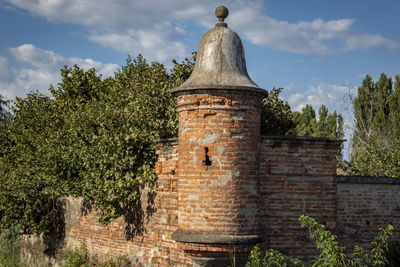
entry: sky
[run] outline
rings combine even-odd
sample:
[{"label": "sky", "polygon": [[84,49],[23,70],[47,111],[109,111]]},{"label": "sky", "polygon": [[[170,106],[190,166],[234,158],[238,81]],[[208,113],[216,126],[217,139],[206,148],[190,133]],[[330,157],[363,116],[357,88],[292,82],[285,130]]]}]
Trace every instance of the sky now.
[{"label": "sky", "polygon": [[171,59],[182,60],[196,50],[201,38],[216,22],[214,11],[217,6],[226,5],[230,14],[226,20],[228,27],[237,32],[243,41],[249,75],[260,87],[269,90],[275,87],[284,88],[281,96],[288,101],[293,110],[299,110],[307,104],[311,104],[317,110],[322,103],[331,111],[335,110],[344,115],[347,127],[351,126],[351,106],[346,98],[349,93],[355,96],[356,90],[367,73],[377,80],[382,72],[390,76],[400,75],[400,40],[398,15],[400,10],[400,0],[226,0],[222,1],[206,0],[0,0],[0,95],[10,100],[25,96],[28,92],[37,90],[47,95],[50,83],[56,86],[60,79],[60,70],[63,66],[76,64],[86,69],[93,67],[104,77],[110,76],[124,64],[128,55],[135,57],[141,53],[149,61],[160,61],[168,68],[172,67]]}]

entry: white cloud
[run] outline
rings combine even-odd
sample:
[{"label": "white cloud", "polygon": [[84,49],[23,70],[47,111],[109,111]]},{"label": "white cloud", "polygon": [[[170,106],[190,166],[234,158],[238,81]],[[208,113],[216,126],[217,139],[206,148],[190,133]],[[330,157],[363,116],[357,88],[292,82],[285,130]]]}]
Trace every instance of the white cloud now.
[{"label": "white cloud", "polygon": [[55,53],[52,51],[40,49],[36,47],[31,44],[24,44],[14,48],[9,49],[12,54],[17,60],[22,62],[26,62],[41,70],[50,71],[56,69],[60,69],[62,62],[65,62],[64,58],[60,55]]},{"label": "white cloud", "polygon": [[[80,0],[55,0],[51,1],[45,0],[34,0],[30,1],[20,0],[5,0],[9,3],[36,15],[44,17],[50,21],[55,22],[68,23],[82,25],[92,28],[115,32],[120,32],[130,28],[140,28],[159,23],[160,21],[178,19],[201,19],[204,14],[213,12],[216,6],[215,1],[209,0],[202,1],[176,0],[165,0],[161,1],[157,0],[114,0],[110,2],[109,0],[88,0],[84,1]],[[225,0],[220,3],[224,4],[230,3],[230,1]]]},{"label": "white cloud", "polygon": [[364,50],[381,47],[387,48],[393,50],[398,50],[400,49],[399,45],[395,42],[391,40],[384,38],[378,34],[374,35],[370,35],[358,33],[349,33],[346,37],[345,41],[346,45],[343,50],[346,51],[360,49],[366,49]]},{"label": "white cloud", "polygon": [[302,21],[292,24],[285,21],[279,21],[273,18],[263,15],[259,9],[249,8],[244,8],[239,12],[232,14],[232,19],[233,25],[241,31],[245,37],[255,44],[291,52],[296,54],[315,55],[322,55],[330,53],[337,53],[360,49],[369,49],[381,47],[394,50],[400,50],[399,44],[378,34],[365,34],[352,29],[355,19],[342,19],[326,21],[320,18],[314,20],[310,22]]},{"label": "white cloud", "polygon": [[[343,105],[343,98],[353,89],[347,86],[336,85],[325,83],[320,83],[316,85],[309,85],[309,88],[303,93],[294,93],[287,97],[287,100],[293,110],[300,111],[307,104],[311,104],[316,111],[323,104],[328,107],[329,110],[338,110],[338,106]],[[290,87],[293,88],[293,84],[290,84]]]},{"label": "white cloud", "polygon": [[12,79],[12,75],[11,70],[9,67],[7,58],[0,56],[0,81],[5,82],[10,82]]},{"label": "white cloud", "polygon": [[363,49],[367,50],[368,49],[377,48],[381,47],[394,50],[399,49],[399,45],[393,41],[385,38],[378,34],[366,34],[356,31],[351,28],[356,21],[353,19],[345,19],[326,21],[320,19],[316,19],[311,22],[300,22],[295,25],[296,28],[306,34],[311,39],[322,42],[331,40],[342,41],[342,46],[337,49],[333,49],[333,52],[343,52],[352,50]]},{"label": "white cloud", "polygon": [[137,54],[141,53],[151,60],[156,60],[162,62],[167,62],[173,58],[182,58],[182,56],[191,54],[185,44],[181,41],[177,41],[179,37],[185,34],[184,29],[173,25],[169,22],[165,21],[155,25],[152,29],[142,30],[137,31],[133,30],[129,30],[124,34],[113,33],[91,34],[88,38],[92,41],[113,49],[121,51],[127,54],[132,54],[133,50]]},{"label": "white cloud", "polygon": [[9,68],[10,72],[12,72],[11,81],[7,82],[1,81],[0,84],[0,95],[4,96],[7,100],[13,100],[17,97],[24,97],[28,92],[33,91],[39,90],[43,93],[45,93],[51,83],[56,84],[59,78],[59,74],[49,72],[30,69],[19,69]]},{"label": "white cloud", "polygon": [[258,9],[244,8],[239,12],[233,13],[231,17],[233,26],[241,31],[245,37],[255,44],[287,51],[298,54],[324,54],[328,52],[328,47],[321,43],[311,38],[305,33],[298,30],[295,25],[284,21],[279,21],[270,17],[261,14]]},{"label": "white cloud", "polygon": [[42,72],[54,72],[59,73],[59,70],[65,65],[71,66],[76,64],[85,69],[96,68],[97,72],[107,77],[112,75],[117,69],[119,65],[113,64],[104,64],[89,58],[85,59],[73,57],[67,58],[63,56],[52,51],[48,50],[41,49],[31,44],[24,44],[14,48],[9,49],[13,56],[19,61],[31,64],[33,66],[38,70]]},{"label": "white cloud", "polygon": [[85,69],[96,68],[97,72],[105,77],[111,76],[119,67],[115,64],[104,64],[89,58],[85,59],[79,58],[67,58],[52,51],[40,49],[31,44],[26,44],[10,49],[11,54],[19,61],[27,63],[33,66],[33,68],[27,68],[17,69],[9,66],[7,59],[0,56],[0,94],[7,99],[12,100],[16,97],[24,97],[28,92],[38,90],[45,94],[50,84],[56,85],[60,80],[60,69],[65,65],[71,66],[76,64]]},{"label": "white cloud", "polygon": [[308,35],[314,39],[319,40],[325,40],[335,38],[339,34],[348,31],[350,27],[354,24],[355,20],[353,19],[347,19],[333,20],[325,22],[325,21],[319,18],[311,22],[301,21],[294,26],[300,31],[304,32]]},{"label": "white cloud", "polygon": [[[300,111],[307,104],[311,104],[318,115],[318,108],[323,104],[328,108],[329,112],[333,112],[335,111],[343,116],[344,120],[344,139],[350,140],[352,135],[354,122],[352,104],[349,95],[354,95],[357,88],[348,86],[325,83],[320,83],[316,85],[309,85],[308,89],[303,93],[293,93],[284,99],[288,101],[293,111]],[[348,153],[349,142],[345,142],[344,153],[344,158],[348,159],[349,151]],[[288,85],[292,87],[291,91],[295,90],[293,84]]]},{"label": "white cloud", "polygon": [[[213,12],[216,5],[215,1],[209,0],[198,1],[194,0],[116,0],[111,2],[107,0],[56,0],[52,1],[44,0],[5,0],[10,4],[25,10],[32,14],[43,17],[53,22],[83,25],[89,32],[89,39],[104,46],[126,53],[133,54],[143,53],[148,58],[163,61],[174,57],[178,59],[189,55],[184,40],[185,30],[183,26],[191,22],[210,28],[216,21]],[[329,53],[336,53],[359,49],[369,49],[381,47],[389,49],[400,49],[398,43],[376,34],[370,34],[358,32],[352,28],[356,21],[352,19],[325,20],[318,18],[311,21],[300,21],[296,24],[278,20],[261,13],[265,6],[266,0],[254,0],[250,1],[238,0],[222,0],[219,4],[228,6],[230,10],[230,15],[227,20],[228,24],[245,38],[258,45],[286,51],[297,54],[312,55],[323,55]]]}]

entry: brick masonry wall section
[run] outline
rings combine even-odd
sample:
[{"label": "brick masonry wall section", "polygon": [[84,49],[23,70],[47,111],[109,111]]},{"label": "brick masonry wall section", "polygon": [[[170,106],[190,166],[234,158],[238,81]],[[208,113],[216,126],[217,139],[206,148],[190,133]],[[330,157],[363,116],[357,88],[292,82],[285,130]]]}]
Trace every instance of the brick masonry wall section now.
[{"label": "brick masonry wall section", "polygon": [[178,214],[177,199],[177,140],[165,140],[158,152],[159,159],[156,165],[156,171],[158,175],[158,181],[155,190],[144,189],[142,193],[142,221],[136,226],[137,231],[122,218],[120,218],[106,226],[99,224],[94,210],[85,210],[85,204],[80,200],[70,198],[66,199],[66,218],[67,222],[65,243],[69,247],[79,247],[82,242],[86,243],[90,256],[101,260],[125,254],[136,266],[192,266],[192,262],[171,238],[171,234],[177,229],[177,218]]},{"label": "brick masonry wall section", "polygon": [[[136,266],[198,266],[212,260],[212,265],[223,266],[231,259],[222,257],[234,249],[237,256],[246,255],[255,243],[260,243],[263,249],[272,248],[304,260],[310,260],[318,254],[307,230],[301,228],[298,219],[301,214],[311,216],[334,232],[348,248],[358,244],[366,248],[378,232],[378,227],[384,227],[389,223],[396,227],[393,239],[400,240],[400,179],[394,178],[336,176],[335,154],[342,141],[319,138],[276,136],[263,136],[254,143],[241,139],[229,138],[231,132],[217,131],[220,122],[215,122],[214,129],[220,136],[214,141],[214,136],[195,136],[203,145],[209,145],[209,159],[214,165],[205,167],[199,159],[206,157],[204,151],[193,152],[190,141],[183,140],[185,146],[179,147],[176,139],[163,141],[158,151],[159,159],[156,165],[158,180],[155,190],[144,189],[141,200],[142,210],[140,223],[134,228],[121,217],[107,226],[99,224],[94,212],[81,199],[65,198],[65,238],[64,243],[66,247],[78,247],[85,241],[90,256],[101,260],[125,254]],[[54,258],[42,256],[46,248],[41,238],[23,237],[21,244],[22,256],[31,263],[56,265]],[[181,226],[190,229],[194,239],[176,241],[172,235],[178,231],[178,216],[185,218],[193,213],[193,228],[184,220]],[[228,110],[223,115],[222,121],[236,133],[238,111]],[[252,170],[253,164],[246,161],[246,157],[259,157],[259,164],[256,171]],[[201,123],[212,123],[210,117],[204,120],[203,111],[199,112],[196,127]],[[220,235],[204,235],[204,224],[208,225],[211,231],[220,230]],[[246,146],[259,148],[260,156],[246,151]],[[178,184],[178,172],[186,174],[188,180]],[[182,149],[184,159],[178,169],[178,149]],[[230,146],[218,142],[219,138],[227,138]],[[189,140],[193,135],[193,131],[182,132]],[[178,190],[183,198],[187,203],[178,203]],[[265,241],[252,234],[256,228]],[[239,235],[234,233],[232,226],[239,226]],[[243,181],[234,179],[237,174],[243,175]],[[246,172],[246,166],[240,162],[248,163],[251,171]],[[194,174],[187,172],[187,168],[190,163]],[[191,130],[190,120],[183,122]],[[249,201],[250,209],[241,209]],[[249,222],[252,228],[246,228],[245,222]],[[240,142],[245,142],[243,151]],[[230,165],[223,164],[230,159]],[[212,228],[214,224],[221,228]],[[220,265],[216,260],[222,260]]]},{"label": "brick masonry wall section", "polygon": [[260,191],[263,201],[259,211],[260,222],[268,239],[263,247],[277,249],[289,255],[297,256],[305,260],[310,260],[317,252],[313,243],[309,239],[308,230],[300,228],[299,215],[305,214],[314,218],[320,223],[324,223],[332,231],[335,227],[336,199],[336,191],[335,178],[336,172],[335,155],[342,141],[322,138],[294,137],[282,136],[263,136],[261,146],[260,173]]},{"label": "brick masonry wall section", "polygon": [[205,244],[209,246],[214,246],[220,250],[221,254],[196,251],[188,246],[185,250],[191,253],[196,258],[215,258],[219,261],[223,258],[229,259],[229,252],[224,250],[231,246],[237,253],[240,245],[248,245],[248,251],[261,239],[257,213],[259,203],[258,184],[259,148],[261,101],[263,94],[247,90],[204,89],[181,92],[177,97],[177,106],[179,115],[178,206],[178,230],[172,237],[183,244]]},{"label": "brick masonry wall section", "polygon": [[379,228],[384,228],[388,224],[392,224],[395,229],[392,240],[400,240],[400,178],[374,177],[346,176],[339,176],[336,178],[337,186],[337,223],[336,232],[339,238],[348,248],[352,248],[356,245],[360,245],[365,248],[370,248],[370,242],[379,234]]},{"label": "brick masonry wall section", "polygon": [[192,93],[179,96],[177,102],[179,117],[179,180],[178,189],[179,199],[178,203],[179,217],[178,225],[181,231],[233,234],[254,234],[258,229],[258,225],[255,219],[257,208],[257,183],[259,156],[258,147],[261,107],[260,94],[253,95],[249,92],[233,90],[205,90],[205,93]]}]

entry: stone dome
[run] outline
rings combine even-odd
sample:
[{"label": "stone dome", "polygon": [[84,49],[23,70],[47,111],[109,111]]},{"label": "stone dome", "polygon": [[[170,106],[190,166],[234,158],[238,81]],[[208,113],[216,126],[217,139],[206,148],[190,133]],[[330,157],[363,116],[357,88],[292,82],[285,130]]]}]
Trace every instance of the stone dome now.
[{"label": "stone dome", "polygon": [[[180,86],[172,90],[173,93],[183,91],[199,89],[233,89],[257,91],[263,93],[267,93],[251,80],[247,72],[244,51],[241,39],[236,33],[227,27],[223,20],[228,14],[226,7],[220,7],[216,9],[216,14],[219,19],[215,27],[207,32],[202,38],[198,47],[197,57],[193,71],[189,79]],[[226,8],[225,12],[221,12],[222,8]]]}]

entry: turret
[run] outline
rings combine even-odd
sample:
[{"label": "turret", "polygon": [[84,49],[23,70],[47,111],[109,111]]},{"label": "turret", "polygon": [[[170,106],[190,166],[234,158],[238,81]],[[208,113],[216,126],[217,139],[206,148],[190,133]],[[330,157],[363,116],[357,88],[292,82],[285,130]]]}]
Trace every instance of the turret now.
[{"label": "turret", "polygon": [[223,259],[229,264],[229,250],[233,250],[238,255],[246,252],[264,238],[259,229],[258,212],[260,198],[258,193],[259,175],[259,153],[261,102],[267,93],[252,81],[247,72],[243,45],[238,35],[226,26],[224,20],[228,15],[228,10],[224,7],[218,7],[215,14],[219,20],[215,27],[205,34],[199,44],[196,62],[190,78],[180,86],[171,90],[177,98],[177,106],[179,115],[178,162],[179,167],[178,178],[178,229],[172,236],[193,259],[195,263],[204,264],[211,266],[223,266]]}]

